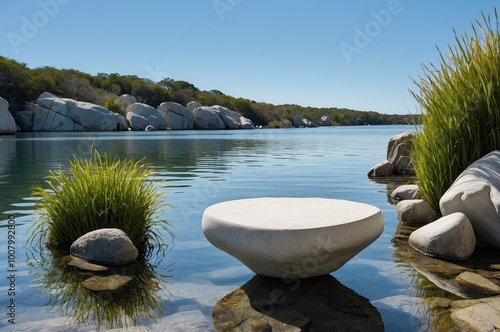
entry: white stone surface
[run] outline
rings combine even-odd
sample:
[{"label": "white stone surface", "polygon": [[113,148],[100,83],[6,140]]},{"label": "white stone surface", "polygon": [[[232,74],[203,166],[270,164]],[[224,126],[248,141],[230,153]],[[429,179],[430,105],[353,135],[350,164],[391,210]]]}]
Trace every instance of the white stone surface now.
[{"label": "white stone surface", "polygon": [[419,195],[419,189],[418,185],[414,184],[409,184],[407,185],[403,185],[399,186],[391,193],[391,197],[396,200],[418,199]]},{"label": "white stone surface", "polygon": [[383,216],[378,208],[365,204],[342,200],[319,198],[256,198],[230,201],[213,205],[204,210],[202,222],[204,235],[213,245],[237,258],[255,272],[266,276],[282,278],[302,278],[327,274],[338,269],[354,256],[379,237],[384,228]]},{"label": "white stone surface", "polygon": [[[140,103],[136,103],[129,105],[126,109],[126,118],[130,121],[132,129],[137,130],[144,130],[149,124],[159,130],[163,130],[167,129],[167,124],[165,119],[162,113],[158,110],[146,104]],[[146,119],[147,124],[142,121],[136,121],[139,123],[133,124],[138,118],[132,114],[138,115]]]},{"label": "white stone surface", "polygon": [[409,245],[415,249],[423,253],[431,256],[450,259],[465,260],[473,254],[476,244],[476,240],[473,229],[467,217],[462,213],[458,212],[441,218],[414,231],[409,238]]},{"label": "white stone surface", "polygon": [[436,219],[436,213],[429,204],[425,201],[421,199],[408,199],[400,202],[396,205],[396,214],[399,221],[404,224],[411,225],[421,225],[430,223]]},{"label": "white stone surface", "polygon": [[468,216],[474,230],[479,246],[487,246],[500,248],[500,150],[495,150],[472,164],[460,175],[446,192],[440,199],[440,210],[443,215],[447,215],[455,212],[461,212]]},{"label": "white stone surface", "polygon": [[170,129],[175,130],[189,129],[193,129],[194,125],[194,116],[192,111],[182,105],[178,103],[172,102],[162,102],[157,108],[163,115],[166,120],[167,125]]}]

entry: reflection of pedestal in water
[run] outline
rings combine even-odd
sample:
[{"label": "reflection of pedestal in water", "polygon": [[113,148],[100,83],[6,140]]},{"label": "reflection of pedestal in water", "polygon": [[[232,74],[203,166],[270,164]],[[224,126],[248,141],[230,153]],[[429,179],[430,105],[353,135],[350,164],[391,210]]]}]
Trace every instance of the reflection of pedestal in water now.
[{"label": "reflection of pedestal in water", "polygon": [[203,230],[206,237],[213,245],[237,258],[255,272],[262,275],[280,278],[308,277],[324,275],[336,270],[380,236],[384,227],[383,217],[379,209],[370,205],[342,200],[319,198],[257,198],[230,201],[212,205],[203,212]]},{"label": "reflection of pedestal in water", "polygon": [[228,294],[217,302],[212,313],[213,323],[217,331],[234,331],[236,328],[241,331],[287,331],[291,330],[310,331],[384,331],[384,326],[381,316],[375,307],[366,299],[340,283],[331,274],[303,280],[299,279],[293,280],[271,278],[257,275],[240,288]]}]

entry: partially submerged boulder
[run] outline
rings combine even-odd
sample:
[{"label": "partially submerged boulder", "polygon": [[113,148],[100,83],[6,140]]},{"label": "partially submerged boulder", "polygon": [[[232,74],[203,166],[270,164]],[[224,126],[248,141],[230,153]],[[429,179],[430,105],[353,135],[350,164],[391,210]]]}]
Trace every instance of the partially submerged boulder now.
[{"label": "partially submerged boulder", "polygon": [[443,217],[412,232],[409,238],[409,245],[420,252],[430,256],[448,259],[464,260],[470,257],[474,251],[476,243],[476,239],[471,224],[465,215],[461,213],[456,213]]},{"label": "partially submerged boulder", "polygon": [[436,214],[432,207],[425,201],[420,199],[410,199],[399,202],[396,206],[396,211],[397,217],[400,222],[404,224],[411,225],[422,225],[430,223],[436,219]]},{"label": "partially submerged boulder", "polygon": [[84,259],[91,262],[95,262],[112,265],[121,265],[130,263],[135,261],[138,255],[138,251],[129,238],[122,230],[114,228],[103,228],[88,233],[75,240],[70,248],[70,254],[77,257]]},{"label": "partially submerged boulder", "polygon": [[[380,163],[372,168],[368,173],[368,177],[372,178],[375,177],[381,177],[399,175],[414,175],[415,173],[410,155],[413,143],[414,133],[406,131],[390,138],[387,149],[387,157],[386,161]],[[392,165],[391,173],[388,172],[391,167],[387,165]]]},{"label": "partially submerged boulder", "polygon": [[126,109],[126,116],[130,123],[132,130],[144,130],[150,125],[159,130],[167,130],[167,125],[166,121],[161,112],[154,108],[146,104],[140,103],[135,103],[130,105]]},{"label": "partially submerged boulder", "polygon": [[457,212],[462,212],[467,216],[471,223],[476,235],[478,245],[500,248],[500,150],[492,152],[470,165],[455,181],[444,195],[440,198],[440,208],[441,212],[444,216]]}]

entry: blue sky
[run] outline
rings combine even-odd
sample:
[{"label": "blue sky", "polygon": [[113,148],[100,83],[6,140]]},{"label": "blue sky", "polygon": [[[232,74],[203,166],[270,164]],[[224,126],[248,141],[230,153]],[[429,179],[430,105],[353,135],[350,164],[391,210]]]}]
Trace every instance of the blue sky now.
[{"label": "blue sky", "polygon": [[233,96],[277,104],[287,103],[318,107],[340,107],[391,114],[406,114],[420,111],[407,90],[415,88],[411,80],[422,74],[421,63],[437,62],[436,45],[443,49],[454,44],[453,27],[459,35],[470,30],[470,24],[484,12],[491,15],[496,1],[490,0],[359,0],[308,1],[304,0],[169,0],[131,1],[65,0],[13,1],[1,0],[0,36],[0,55],[26,63],[29,67],[52,66],[59,68],[72,68],[93,74],[101,72],[137,75],[158,81],[166,77],[189,81],[202,90],[216,89]]}]

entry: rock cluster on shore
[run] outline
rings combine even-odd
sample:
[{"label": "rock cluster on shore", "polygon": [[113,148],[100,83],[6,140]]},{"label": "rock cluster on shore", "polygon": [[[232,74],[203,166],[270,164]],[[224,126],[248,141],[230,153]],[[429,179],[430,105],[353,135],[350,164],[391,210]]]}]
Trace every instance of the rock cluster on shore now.
[{"label": "rock cluster on shore", "polygon": [[125,109],[125,115],[114,113],[103,107],[92,103],[77,101],[72,99],[59,97],[45,91],[39,97],[35,103],[26,102],[23,110],[17,112],[14,120],[8,109],[8,102],[0,97],[0,134],[13,134],[17,131],[32,132],[105,131],[119,131],[134,130],[138,131],[161,130],[210,129],[255,129],[252,121],[229,109],[218,105],[210,106],[203,106],[196,102],[190,102],[187,107],[174,102],[163,102],[156,108],[143,103],[138,103],[134,96],[126,95],[119,96],[119,100]]}]

